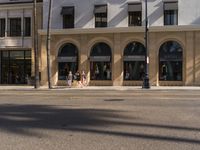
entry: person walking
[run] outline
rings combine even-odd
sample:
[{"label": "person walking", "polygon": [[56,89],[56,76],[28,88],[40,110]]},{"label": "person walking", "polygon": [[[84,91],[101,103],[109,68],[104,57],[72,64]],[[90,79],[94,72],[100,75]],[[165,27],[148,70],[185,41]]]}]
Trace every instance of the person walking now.
[{"label": "person walking", "polygon": [[69,71],[68,77],[67,81],[68,79],[68,85],[71,89],[72,84],[73,76],[71,71]]},{"label": "person walking", "polygon": [[82,87],[81,78],[80,72],[78,70],[76,73],[76,77],[78,84],[79,87]]},{"label": "person walking", "polygon": [[81,76],[82,84],[83,86],[87,86],[87,81],[85,71],[83,69]]}]

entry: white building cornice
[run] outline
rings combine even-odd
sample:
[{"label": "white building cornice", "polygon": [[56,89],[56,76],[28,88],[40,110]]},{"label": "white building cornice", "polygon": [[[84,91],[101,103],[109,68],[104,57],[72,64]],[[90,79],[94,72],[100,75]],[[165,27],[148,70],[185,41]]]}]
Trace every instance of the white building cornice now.
[{"label": "white building cornice", "polygon": [[[33,3],[20,3],[18,4],[1,4],[0,6],[0,10],[1,10],[16,9],[14,10],[18,9],[27,8],[27,9],[29,8],[33,8]],[[38,2],[37,5],[42,7],[43,3],[42,2]]]},{"label": "white building cornice", "polygon": [[[118,33],[143,33],[145,29],[144,27],[115,27],[113,28],[82,28],[64,29],[51,29],[51,34],[56,35],[62,35],[79,34],[95,34]],[[149,32],[169,32],[186,31],[200,31],[200,25],[185,25],[181,26],[154,26],[149,28]],[[43,30],[39,30],[38,33],[41,35],[46,35],[46,31],[44,28]]]}]

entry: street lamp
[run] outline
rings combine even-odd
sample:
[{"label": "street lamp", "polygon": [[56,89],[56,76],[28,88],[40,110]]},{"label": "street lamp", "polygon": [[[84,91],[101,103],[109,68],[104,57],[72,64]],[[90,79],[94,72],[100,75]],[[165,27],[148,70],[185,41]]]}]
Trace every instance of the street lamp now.
[{"label": "street lamp", "polygon": [[145,49],[146,47],[145,56],[145,75],[143,80],[143,84],[142,88],[144,89],[148,89],[150,88],[149,79],[149,74],[148,76],[149,68],[149,59],[148,44],[148,26],[147,28],[148,24],[147,9],[147,0],[145,0]]}]

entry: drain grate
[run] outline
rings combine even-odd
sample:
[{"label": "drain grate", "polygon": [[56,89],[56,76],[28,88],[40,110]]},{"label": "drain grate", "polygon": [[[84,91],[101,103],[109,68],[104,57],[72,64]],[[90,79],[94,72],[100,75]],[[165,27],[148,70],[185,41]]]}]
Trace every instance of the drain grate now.
[{"label": "drain grate", "polygon": [[103,100],[106,101],[115,102],[116,100],[116,102],[120,101],[124,101],[124,99],[105,99],[107,100]]}]

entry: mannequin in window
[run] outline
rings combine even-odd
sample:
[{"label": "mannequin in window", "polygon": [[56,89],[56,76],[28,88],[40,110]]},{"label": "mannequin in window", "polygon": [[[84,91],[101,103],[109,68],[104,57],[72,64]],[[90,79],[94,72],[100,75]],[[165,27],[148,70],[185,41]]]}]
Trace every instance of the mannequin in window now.
[{"label": "mannequin in window", "polygon": [[174,79],[177,80],[181,80],[180,73],[180,67],[178,62],[177,61],[174,67]]},{"label": "mannequin in window", "polygon": [[107,66],[108,65],[104,64],[103,69],[104,79],[108,78],[107,77]]},{"label": "mannequin in window", "polygon": [[106,69],[107,80],[111,79],[111,72],[109,68]]},{"label": "mannequin in window", "polygon": [[167,80],[167,67],[164,63],[161,68],[163,80]]},{"label": "mannequin in window", "polygon": [[132,64],[130,62],[128,66],[129,70],[128,68],[129,72],[129,78],[131,81],[133,74]]},{"label": "mannequin in window", "polygon": [[96,63],[95,70],[95,79],[99,79],[99,69],[97,64]]},{"label": "mannequin in window", "polygon": [[125,80],[129,80],[130,75],[128,71],[129,70],[126,70],[125,75]]}]

